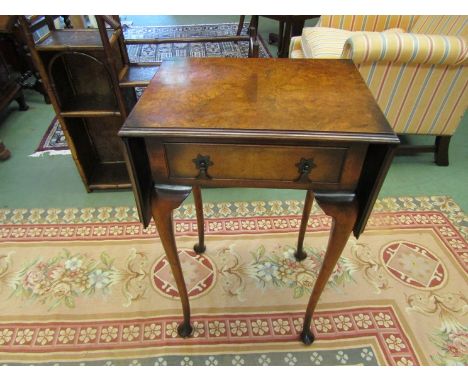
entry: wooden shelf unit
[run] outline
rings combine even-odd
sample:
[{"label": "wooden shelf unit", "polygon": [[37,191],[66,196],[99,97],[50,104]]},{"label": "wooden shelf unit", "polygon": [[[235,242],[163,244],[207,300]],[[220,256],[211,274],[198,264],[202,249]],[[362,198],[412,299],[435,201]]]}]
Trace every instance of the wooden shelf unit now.
[{"label": "wooden shelf unit", "polygon": [[[136,73],[129,61],[119,19],[112,16],[96,16],[99,29],[56,29],[48,16],[31,18],[21,17],[20,24],[27,38],[27,42],[34,61],[38,68],[66,138],[79,173],[88,192],[98,189],[130,188],[130,179],[126,168],[121,140],[117,136],[118,131],[137,100],[134,86],[143,86],[148,83],[152,76],[148,71],[148,65]],[[46,25],[50,30],[35,41],[32,32]],[[119,81],[119,73],[128,72],[122,85]],[[140,73],[145,74],[142,82]],[[138,84],[131,87],[129,83]]]}]

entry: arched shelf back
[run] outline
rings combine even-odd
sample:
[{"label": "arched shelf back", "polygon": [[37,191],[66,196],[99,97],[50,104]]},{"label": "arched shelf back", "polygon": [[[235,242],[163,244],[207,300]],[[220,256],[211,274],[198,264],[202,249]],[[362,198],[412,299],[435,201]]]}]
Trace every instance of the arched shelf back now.
[{"label": "arched shelf back", "polygon": [[117,99],[114,92],[110,73],[106,65],[100,60],[92,55],[83,52],[71,51],[66,51],[54,55],[50,60],[47,67],[50,84],[60,106],[63,112],[72,111],[96,111],[100,110],[107,111],[113,110],[118,111],[118,106]]}]

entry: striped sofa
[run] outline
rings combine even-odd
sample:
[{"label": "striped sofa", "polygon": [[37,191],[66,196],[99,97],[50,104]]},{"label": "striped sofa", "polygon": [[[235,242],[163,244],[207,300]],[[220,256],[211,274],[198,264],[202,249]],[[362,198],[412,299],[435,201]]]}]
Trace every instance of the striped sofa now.
[{"label": "striped sofa", "polygon": [[[435,160],[438,165],[448,165],[448,148],[450,140],[464,115],[468,102],[467,77],[468,50],[467,46],[468,34],[468,16],[322,16],[315,28],[304,28],[302,35],[292,39],[290,49],[290,58],[348,58],[353,60],[395,132],[401,135],[408,134],[432,135],[436,137],[434,145],[420,147],[419,151],[435,151]],[[408,151],[403,146],[401,151]]]}]

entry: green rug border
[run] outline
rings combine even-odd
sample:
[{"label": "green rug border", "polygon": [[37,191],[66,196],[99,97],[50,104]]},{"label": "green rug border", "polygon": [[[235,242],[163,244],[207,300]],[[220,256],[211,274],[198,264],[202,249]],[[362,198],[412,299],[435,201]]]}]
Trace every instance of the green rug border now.
[{"label": "green rug border", "polygon": [[[99,207],[77,208],[36,208],[0,209],[0,225],[58,224],[96,223],[115,222],[139,222],[137,207],[123,206],[121,207]],[[466,238],[468,237],[468,218],[452,197],[440,195],[442,196],[421,196],[391,197],[379,198],[374,205],[373,212],[431,211],[443,212],[455,226],[460,227],[462,235]],[[205,218],[214,218],[268,216],[301,215],[304,204],[303,200],[273,200],[269,201],[244,201],[222,202],[215,203],[207,202],[203,204]],[[194,219],[196,216],[194,203],[185,203],[174,211],[174,219]],[[312,209],[312,214],[323,213],[315,202]]]}]

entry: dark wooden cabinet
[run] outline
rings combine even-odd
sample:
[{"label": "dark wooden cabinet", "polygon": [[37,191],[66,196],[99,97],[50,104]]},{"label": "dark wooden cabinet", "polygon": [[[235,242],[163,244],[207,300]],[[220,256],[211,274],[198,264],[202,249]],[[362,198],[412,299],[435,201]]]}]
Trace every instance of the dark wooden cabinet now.
[{"label": "dark wooden cabinet", "polygon": [[44,87],[38,71],[34,65],[23,34],[18,23],[18,16],[0,16],[0,47],[5,61],[12,71],[19,75],[17,80],[23,89],[31,89],[36,91],[43,95],[45,102],[50,104],[47,93]]},{"label": "dark wooden cabinet", "polygon": [[3,54],[0,50],[0,111],[10,104],[13,100],[17,101],[19,105],[19,109],[23,111],[29,109],[25,102],[23,93],[20,85],[17,80],[19,77],[19,73],[14,72],[11,68],[7,63]]}]

